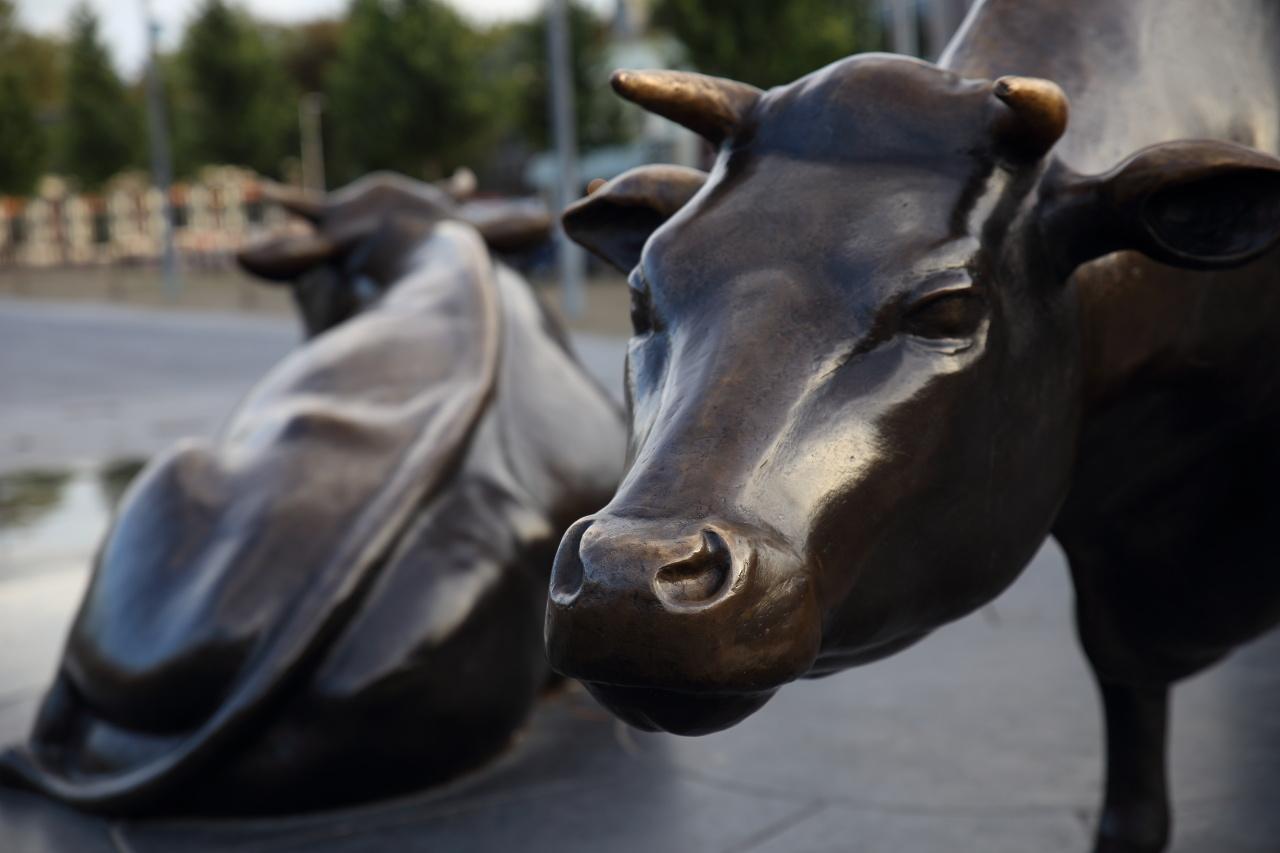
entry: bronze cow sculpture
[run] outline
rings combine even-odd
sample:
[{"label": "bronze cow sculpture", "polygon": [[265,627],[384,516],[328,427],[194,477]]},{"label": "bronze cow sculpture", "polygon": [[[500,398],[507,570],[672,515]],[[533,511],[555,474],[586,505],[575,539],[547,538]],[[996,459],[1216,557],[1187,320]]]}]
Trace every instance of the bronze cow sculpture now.
[{"label": "bronze cow sculpture", "polygon": [[[423,183],[393,172],[372,173],[323,199],[286,187],[266,183],[262,190],[265,200],[281,205],[308,225],[293,234],[285,233],[241,252],[238,258],[242,268],[266,281],[289,285],[307,337],[312,337],[358,314],[381,297],[394,278],[376,268],[380,260],[370,254],[382,248],[378,241],[386,238],[380,226],[385,218],[397,215],[418,215],[433,220],[445,218],[458,219],[474,226],[492,250],[502,256],[522,252],[550,240],[552,225],[551,215],[539,200],[474,200],[475,178],[468,170],[461,170],[448,181],[437,185]],[[340,264],[329,261],[334,247],[338,247]],[[393,246],[379,253],[395,259]]]},{"label": "bronze cow sculpture", "polygon": [[[213,442],[186,442],[154,461],[132,487],[98,557],[89,588],[28,744],[5,755],[0,774],[84,809],[116,814],[277,812],[310,809],[368,799],[444,781],[492,757],[507,744],[550,678],[540,637],[548,574],[560,535],[575,518],[608,499],[620,476],[626,436],[619,408],[573,357],[558,327],[515,273],[493,260],[477,229],[412,200],[430,197],[405,180],[380,177],[324,201],[287,200],[318,225],[248,250],[240,259],[251,270],[278,278],[318,274],[336,290],[363,276],[380,296],[285,359],[253,391]],[[517,219],[488,216],[489,233],[530,233]]]},{"label": "bronze cow sculpture", "polygon": [[758,709],[783,684],[884,658],[993,599],[1015,579],[1050,531],[1068,552],[1076,588],[1079,635],[1101,687],[1107,733],[1107,777],[1097,851],[1161,851],[1170,829],[1165,760],[1169,688],[1280,620],[1280,574],[1270,567],[1280,461],[1273,442],[1280,423],[1280,254],[1280,5],[1266,1],[986,2],[978,5],[938,65],[884,55],[855,56],[773,91],[682,72],[618,72],[612,84],[626,98],[697,131],[719,150],[711,175],[665,167],[643,168],[603,186],[564,215],[571,235],[631,275],[635,335],[629,346],[630,469],[613,501],[567,533],[556,561],[545,630],[551,662],[635,726],[694,734],[723,729]]}]

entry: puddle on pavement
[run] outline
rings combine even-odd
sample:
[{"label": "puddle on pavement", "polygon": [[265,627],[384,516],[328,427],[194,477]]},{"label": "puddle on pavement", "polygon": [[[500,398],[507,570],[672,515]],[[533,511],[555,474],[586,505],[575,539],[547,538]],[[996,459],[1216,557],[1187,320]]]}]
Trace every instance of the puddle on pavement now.
[{"label": "puddle on pavement", "polygon": [[84,561],[93,553],[107,529],[112,513],[128,485],[143,467],[143,461],[123,460],[96,467],[84,467],[68,470],[35,470],[0,476],[0,576],[48,567],[69,561]]}]

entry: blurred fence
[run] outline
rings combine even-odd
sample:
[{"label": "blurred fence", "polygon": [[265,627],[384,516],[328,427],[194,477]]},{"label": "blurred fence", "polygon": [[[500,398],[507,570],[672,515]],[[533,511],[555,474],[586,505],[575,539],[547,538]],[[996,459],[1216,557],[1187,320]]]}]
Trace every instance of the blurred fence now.
[{"label": "blurred fence", "polygon": [[[71,194],[59,180],[46,180],[37,196],[27,199],[0,197],[0,267],[31,269],[73,266],[135,265],[158,262],[163,251],[164,199],[160,191],[140,181],[122,181],[101,195]],[[238,248],[264,231],[284,223],[288,216],[278,206],[264,202],[256,177],[250,172],[229,167],[207,170],[201,181],[173,185],[169,200],[174,212],[176,245],[186,267],[223,267]]]}]

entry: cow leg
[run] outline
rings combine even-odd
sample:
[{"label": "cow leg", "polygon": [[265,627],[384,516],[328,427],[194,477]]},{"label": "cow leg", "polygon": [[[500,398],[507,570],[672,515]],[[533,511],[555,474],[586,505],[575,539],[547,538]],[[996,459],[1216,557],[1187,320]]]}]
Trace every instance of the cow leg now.
[{"label": "cow leg", "polygon": [[1106,770],[1105,798],[1094,853],[1158,853],[1167,847],[1171,823],[1166,764],[1169,692],[1169,685],[1131,685],[1101,681],[1100,686],[1105,720]]}]

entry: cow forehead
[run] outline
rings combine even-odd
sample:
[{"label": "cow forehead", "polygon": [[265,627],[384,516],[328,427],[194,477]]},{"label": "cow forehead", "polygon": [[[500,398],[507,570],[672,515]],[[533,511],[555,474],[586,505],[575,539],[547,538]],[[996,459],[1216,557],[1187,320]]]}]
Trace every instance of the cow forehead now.
[{"label": "cow forehead", "polygon": [[899,56],[870,54],[843,59],[791,84],[766,92],[736,142],[737,148],[779,153],[810,160],[907,162],[934,169],[966,171],[981,167],[995,143],[991,128],[994,105],[990,81],[967,79],[921,61]]},{"label": "cow forehead", "polygon": [[739,173],[717,173],[710,190],[670,221],[648,242],[642,263],[646,279],[672,308],[688,300],[695,302],[743,279],[759,279],[762,272],[814,296],[828,290],[859,304],[877,303],[943,267],[960,267],[978,250],[971,220],[964,215],[977,197],[968,184],[952,176],[898,165],[850,166],[769,156],[758,161],[752,169]]},{"label": "cow forehead", "polygon": [[644,273],[672,308],[748,277],[758,281],[762,272],[814,293],[833,289],[864,308],[912,286],[914,280],[938,268],[940,256],[973,255],[981,216],[1005,185],[993,155],[991,83],[966,79],[919,61],[893,56],[863,55],[838,62],[788,86],[769,91],[742,132],[722,154],[706,190],[656,234],[645,250]]}]

